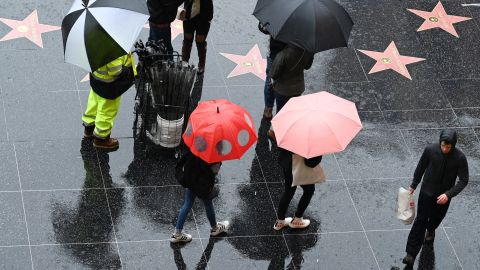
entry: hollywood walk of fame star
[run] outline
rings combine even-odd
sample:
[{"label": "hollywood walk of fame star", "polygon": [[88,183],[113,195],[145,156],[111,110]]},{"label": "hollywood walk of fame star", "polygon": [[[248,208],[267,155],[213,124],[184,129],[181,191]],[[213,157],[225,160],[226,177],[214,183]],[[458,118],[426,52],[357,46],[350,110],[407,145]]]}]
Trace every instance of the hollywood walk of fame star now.
[{"label": "hollywood walk of fame star", "polygon": [[226,78],[229,78],[245,74],[250,73],[265,81],[266,77],[265,71],[267,62],[264,58],[263,59],[257,43],[246,55],[240,55],[225,53],[219,53],[223,56],[236,63],[237,65],[230,73]]},{"label": "hollywood walk of fame star", "polygon": [[472,19],[471,18],[458,16],[448,15],[445,10],[441,2],[439,1],[433,10],[429,12],[413,9],[406,9],[409,11],[425,19],[424,23],[419,27],[418,32],[434,28],[440,28],[453,35],[458,38],[459,36],[452,24]]},{"label": "hollywood walk of fame star", "polygon": [[[181,20],[175,19],[171,24],[171,41],[172,41],[181,34],[183,34],[183,23]],[[145,28],[149,29],[150,28],[148,23],[144,25],[144,29]]]},{"label": "hollywood walk of fame star", "polygon": [[400,55],[400,54],[393,40],[384,52],[380,52],[364,50],[358,50],[368,56],[376,60],[376,63],[369,72],[369,74],[379,72],[384,70],[391,69],[404,76],[411,80],[412,79],[406,67],[406,65],[426,60],[427,59],[414,57]]},{"label": "hollywood walk of fame star", "polygon": [[35,10],[22,21],[13,20],[4,18],[0,18],[0,21],[9,26],[12,30],[3,37],[0,41],[5,41],[24,37],[31,41],[43,49],[43,43],[41,34],[47,32],[58,30],[61,27],[42,24],[38,23],[38,17],[37,10]]}]

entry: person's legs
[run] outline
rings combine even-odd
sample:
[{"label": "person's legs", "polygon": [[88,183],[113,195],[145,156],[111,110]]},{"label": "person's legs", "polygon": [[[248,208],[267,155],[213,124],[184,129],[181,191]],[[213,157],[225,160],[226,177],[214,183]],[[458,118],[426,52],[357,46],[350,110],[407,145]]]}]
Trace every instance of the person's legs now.
[{"label": "person's legs", "polygon": [[190,189],[186,188],[185,191],[184,202],[182,207],[180,210],[176,225],[175,227],[176,233],[180,233],[183,229],[184,224],[188,214],[190,211],[193,205],[195,199],[195,195]]},{"label": "person's legs", "polygon": [[298,204],[297,209],[295,215],[295,217],[301,218],[302,217],[312,198],[315,191],[315,187],[314,183],[309,185],[303,185],[301,186],[303,190],[303,194]]},{"label": "person's legs", "polygon": [[274,92],[276,104],[276,111],[277,115],[278,113],[288,101],[288,100],[293,97],[289,96],[286,96],[282,95],[275,91]]},{"label": "person's legs", "polygon": [[282,195],[279,203],[277,215],[278,215],[278,220],[284,220],[285,218],[286,212],[291,201],[294,195],[296,190],[296,186],[292,187],[292,183],[293,179],[292,172],[284,169],[282,168],[283,173],[285,181],[284,184],[284,191]]},{"label": "person's legs", "polygon": [[442,205],[436,204],[433,208],[429,219],[427,225],[427,233],[425,239],[425,243],[431,243],[434,241],[435,235],[435,231],[438,227],[444,218],[447,212],[449,207],[450,201],[446,203],[448,204]]},{"label": "person's legs", "polygon": [[92,137],[95,126],[95,121],[97,113],[98,102],[97,99],[98,95],[91,89],[89,94],[86,111],[85,112],[82,117],[83,126],[85,127],[84,134],[84,138],[88,138]]},{"label": "person's legs", "polygon": [[267,119],[271,119],[273,117],[272,112],[275,100],[275,97],[271,83],[271,79],[269,74],[272,63],[272,60],[269,55],[267,58],[266,77],[265,83],[264,86],[264,101],[265,105],[263,117]]},{"label": "person's legs", "polygon": [[174,52],[173,51],[173,47],[171,41],[171,28],[170,24],[165,24],[160,27],[154,26],[150,26],[150,34],[148,40],[152,40],[157,41],[162,40],[166,48],[168,53]]},{"label": "person's legs", "polygon": [[196,31],[195,42],[196,40],[197,51],[199,59],[198,66],[198,71],[201,75],[204,72],[206,60],[207,46],[206,38],[208,34],[210,27],[210,22],[205,20],[197,19],[195,23],[197,24]]},{"label": "person's legs", "polygon": [[407,240],[406,250],[407,254],[413,257],[413,260],[417,256],[422,246],[424,238],[425,233],[430,215],[435,203],[436,203],[435,199],[421,192],[420,192],[418,201],[417,216],[415,219]]},{"label": "person's legs", "polygon": [[118,140],[110,137],[114,122],[118,112],[120,106],[121,100],[121,96],[113,100],[104,98],[97,95],[96,97],[98,106],[96,119],[95,120],[95,125],[94,134],[95,138],[93,144],[96,148],[111,149],[116,149],[119,145]]},{"label": "person's legs", "polygon": [[193,24],[191,20],[185,20],[184,22],[183,20],[184,38],[182,48],[182,60],[187,62],[189,61],[192,47],[195,29]]},{"label": "person's legs", "polygon": [[216,219],[215,212],[213,204],[212,199],[202,199],[203,203],[205,207],[207,218],[208,219],[211,226],[213,229],[217,224]]}]

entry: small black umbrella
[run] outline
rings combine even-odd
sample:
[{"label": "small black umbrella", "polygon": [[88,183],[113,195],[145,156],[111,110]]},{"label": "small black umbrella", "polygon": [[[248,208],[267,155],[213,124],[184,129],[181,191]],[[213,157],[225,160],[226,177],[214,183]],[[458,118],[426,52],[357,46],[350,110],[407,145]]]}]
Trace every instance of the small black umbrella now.
[{"label": "small black umbrella", "polygon": [[94,71],[115,59],[128,53],[138,36],[149,16],[148,10],[145,0],[75,0],[70,10],[62,22],[62,30],[65,61],[81,67],[88,71]]},{"label": "small black umbrella", "polygon": [[303,48],[312,53],[323,51],[334,48],[347,46],[348,40],[353,23],[348,13],[339,4],[332,0],[258,0],[253,14],[266,28],[275,39]]}]

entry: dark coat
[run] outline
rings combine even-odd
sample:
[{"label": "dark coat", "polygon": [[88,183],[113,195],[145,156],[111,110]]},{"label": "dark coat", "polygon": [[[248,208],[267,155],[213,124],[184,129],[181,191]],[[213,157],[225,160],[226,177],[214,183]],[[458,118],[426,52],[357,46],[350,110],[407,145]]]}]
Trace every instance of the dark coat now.
[{"label": "dark coat", "polygon": [[150,16],[149,21],[155,24],[163,24],[170,23],[174,21],[176,17],[178,7],[185,1],[183,0],[147,0],[147,5],[149,12]]},{"label": "dark coat", "polygon": [[312,65],[314,56],[313,54],[302,49],[288,44],[284,49],[277,54],[272,64],[270,75],[273,80],[273,89],[280,94],[284,96],[296,96],[300,95],[305,91],[304,70],[308,70]]},{"label": "dark coat", "polygon": [[[443,130],[440,136],[440,141],[446,141],[452,144],[452,148],[448,154],[443,154],[440,147],[440,143],[432,144],[426,147],[420,159],[414,174],[413,180],[411,186],[414,190],[421,181],[423,175],[423,181],[421,191],[430,196],[435,197],[445,193],[450,198],[452,198],[459,194],[465,187],[468,183],[469,178],[468,165],[466,157],[459,149],[455,148],[455,145],[457,141],[457,136],[455,131]],[[457,176],[460,180],[456,183]]]},{"label": "dark coat", "polygon": [[217,163],[213,163],[211,164],[204,161],[200,158],[196,156],[187,150],[177,164],[177,168],[183,168],[183,174],[176,173],[177,178],[182,186],[189,189],[197,196],[201,198],[208,198],[212,193],[215,181],[215,177],[218,172],[215,168]]},{"label": "dark coat", "polygon": [[[293,153],[289,151],[282,148],[278,148],[279,153],[278,156],[278,161],[280,165],[285,171],[292,172],[292,155]],[[317,166],[321,161],[322,160],[322,156],[317,156],[319,157],[315,157],[308,159],[304,158],[304,162],[307,167],[313,168]]]},{"label": "dark coat", "polygon": [[[199,18],[203,20],[210,21],[213,19],[213,14],[214,10],[213,5],[213,0],[200,0],[200,13],[194,18]],[[186,11],[186,19],[191,19],[191,11],[194,0],[185,0],[184,3],[184,7]]]}]

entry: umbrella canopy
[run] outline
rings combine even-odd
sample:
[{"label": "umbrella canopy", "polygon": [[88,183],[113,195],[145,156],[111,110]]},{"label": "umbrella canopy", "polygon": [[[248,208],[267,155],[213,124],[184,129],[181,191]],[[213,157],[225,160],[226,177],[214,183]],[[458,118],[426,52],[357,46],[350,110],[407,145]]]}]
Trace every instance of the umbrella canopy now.
[{"label": "umbrella canopy", "polygon": [[338,4],[332,0],[258,0],[253,14],[267,29],[273,38],[305,49],[313,53],[339,47],[346,47],[353,24],[349,14]]},{"label": "umbrella canopy", "polygon": [[199,103],[198,107],[191,113],[183,138],[184,142],[190,149],[193,154],[201,158],[208,163],[212,163],[227,160],[238,159],[248,150],[250,146],[256,142],[257,136],[254,130],[252,117],[248,112],[241,107],[224,99],[219,99]]},{"label": "umbrella canopy", "polygon": [[291,98],[275,117],[271,120],[278,146],[306,158],[310,158],[326,154],[338,152],[344,150],[349,143],[361,129],[362,125],[354,103],[324,91],[322,92]]},{"label": "umbrella canopy", "polygon": [[88,71],[94,71],[119,57],[128,53],[133,45],[149,16],[145,0],[75,0],[70,10],[62,22],[62,30],[65,60],[67,62],[78,66]]}]

